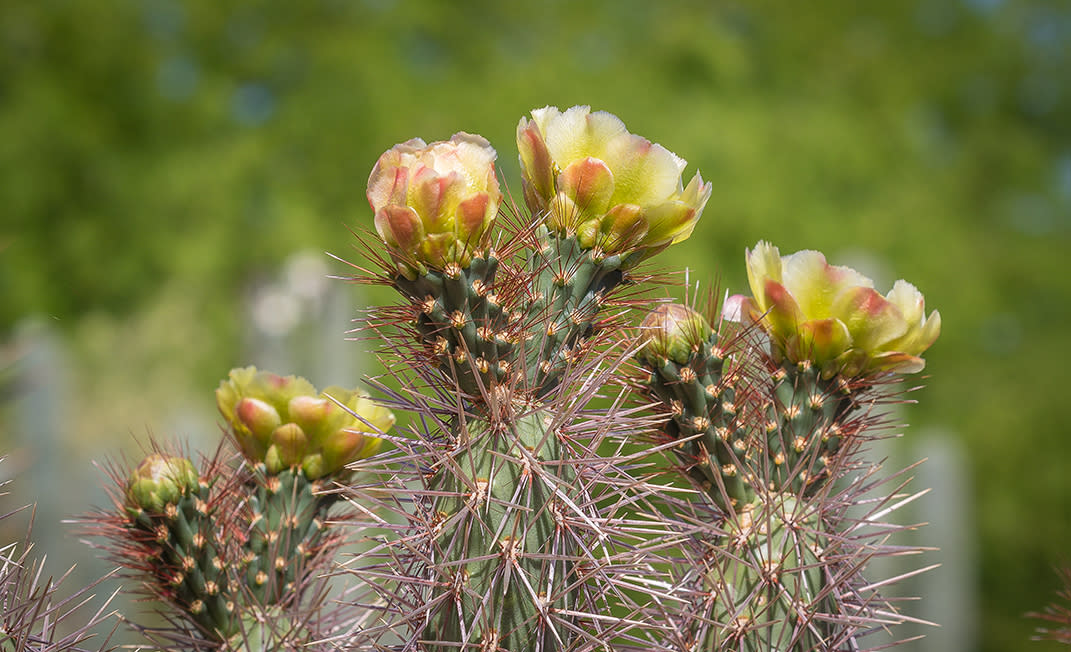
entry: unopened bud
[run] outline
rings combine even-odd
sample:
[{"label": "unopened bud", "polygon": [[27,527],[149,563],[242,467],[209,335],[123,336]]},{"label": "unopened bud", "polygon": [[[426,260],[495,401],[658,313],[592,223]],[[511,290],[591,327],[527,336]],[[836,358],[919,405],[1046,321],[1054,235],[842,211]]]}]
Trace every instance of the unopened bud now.
[{"label": "unopened bud", "polygon": [[657,307],[645,318],[641,325],[642,335],[646,342],[639,355],[644,362],[652,366],[661,366],[667,359],[682,365],[687,363],[690,356],[701,348],[702,344],[708,341],[712,333],[712,329],[704,316],[691,308],[680,304],[665,304]]},{"label": "unopened bud", "polygon": [[134,469],[128,482],[126,494],[130,507],[154,513],[162,512],[166,505],[176,503],[185,494],[198,488],[199,476],[192,463],[184,458],[155,454],[147,457]]}]

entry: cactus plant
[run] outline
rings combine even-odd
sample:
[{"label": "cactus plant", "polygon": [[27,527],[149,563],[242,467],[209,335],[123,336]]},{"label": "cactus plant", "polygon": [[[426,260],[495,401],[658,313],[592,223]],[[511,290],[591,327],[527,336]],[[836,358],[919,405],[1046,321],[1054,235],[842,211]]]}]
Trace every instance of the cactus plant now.
[{"label": "cactus plant", "polygon": [[[700,309],[651,297],[643,288],[660,289],[642,265],[691,234],[713,191],[698,173],[683,183],[684,159],[628,131],[618,117],[584,107],[544,107],[516,128],[525,206],[505,205],[490,142],[462,132],[445,141],[408,140],[384,152],[370,172],[366,195],[374,216],[364,245],[379,267],[351,279],[396,289],[400,304],[370,309],[358,330],[381,338],[387,377],[367,379],[378,398],[335,387],[319,392],[305,378],[234,368],[215,393],[229,443],[199,465],[172,452],[155,452],[129,471],[115,467],[115,508],[87,519],[109,553],[160,602],[171,628],[141,628],[157,644],[171,649],[327,649],[510,652],[785,650],[861,649],[867,633],[902,619],[864,574],[870,559],[910,551],[891,544],[885,514],[918,495],[905,492],[906,472],[885,476],[862,452],[882,432],[884,403],[896,400],[903,375],[919,371],[940,329],[940,314],[925,315],[921,292],[901,280],[883,297],[867,278],[812,251],[783,256],[763,242],[745,255],[752,294]],[[322,579],[332,572],[349,585],[329,604]],[[347,540],[362,545],[343,565],[332,558]],[[396,433],[393,414],[406,415]]]}]

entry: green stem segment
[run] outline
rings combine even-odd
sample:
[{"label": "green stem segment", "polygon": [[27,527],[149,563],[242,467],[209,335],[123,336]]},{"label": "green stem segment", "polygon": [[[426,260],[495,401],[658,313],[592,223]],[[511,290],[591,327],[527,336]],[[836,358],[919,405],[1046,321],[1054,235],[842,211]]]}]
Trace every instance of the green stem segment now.
[{"label": "green stem segment", "polygon": [[665,428],[668,436],[682,440],[675,452],[684,465],[684,469],[693,480],[705,489],[716,505],[726,511],[730,506],[739,507],[751,503],[755,494],[741,464],[750,445],[748,432],[737,425],[737,407],[734,402],[734,389],[723,382],[724,354],[717,344],[717,333],[712,333],[706,340],[698,343],[683,364],[668,358],[660,358],[650,371],[648,385],[654,395],[670,408],[672,416]]},{"label": "green stem segment", "polygon": [[456,377],[459,387],[469,395],[478,396],[494,382],[503,382],[510,374],[513,357],[514,339],[507,328],[507,316],[493,289],[499,261],[493,251],[473,256],[469,266],[450,265],[444,270],[432,270],[411,280],[399,275],[394,279],[395,287],[418,308],[417,328],[422,338],[438,356],[440,369],[450,377]]},{"label": "green stem segment", "polygon": [[535,231],[539,249],[531,253],[528,263],[532,281],[521,309],[511,314],[502,306],[494,288],[499,261],[493,251],[474,255],[468,267],[452,264],[441,270],[432,269],[412,280],[399,276],[394,279],[395,287],[418,308],[417,327],[422,339],[438,357],[440,370],[457,380],[458,386],[470,396],[483,396],[493,383],[507,383],[523,364],[526,383],[535,396],[547,396],[559,383],[577,344],[592,334],[594,321],[605,296],[624,280],[624,270],[635,263],[633,256],[603,256],[597,250],[582,248],[574,237],[559,237],[541,227]]},{"label": "green stem segment", "polygon": [[157,514],[142,509],[132,510],[133,526],[151,534],[152,563],[161,585],[168,587],[175,602],[186,611],[208,636],[221,642],[236,631],[235,609],[225,561],[216,537],[215,515],[206,500],[209,490],[207,484],[200,484],[196,488],[186,491],[174,502],[169,503]]},{"label": "green stem segment", "polygon": [[756,498],[756,485],[765,485],[764,491],[787,492],[803,495],[816,492],[830,476],[829,469],[845,435],[843,423],[855,406],[854,400],[838,379],[825,379],[810,365],[784,365],[773,374],[773,400],[765,404],[763,422],[738,414],[741,408],[734,401],[737,390],[723,379],[724,353],[717,346],[718,335],[714,333],[694,349],[683,364],[665,357],[651,365],[648,383],[651,392],[670,409],[672,417],[666,426],[666,433],[682,442],[676,452],[685,465],[685,470],[723,510],[744,509]]},{"label": "green stem segment", "polygon": [[765,503],[726,522],[726,533],[706,574],[709,617],[701,649],[713,652],[730,649],[745,652],[769,652],[773,650],[808,652],[831,649],[835,628],[830,621],[837,611],[835,596],[826,591],[825,569],[821,561],[825,539],[820,535],[816,516],[791,494],[769,494]]},{"label": "green stem segment", "polygon": [[293,468],[277,474],[267,474],[263,464],[254,466],[251,487],[249,537],[244,546],[245,582],[260,605],[270,605],[301,598],[294,588],[300,586],[310,559],[319,552],[324,529],[324,519],[333,499],[327,496],[315,495],[319,483],[308,480],[301,468]]},{"label": "green stem segment", "polygon": [[535,411],[495,428],[480,420],[457,425],[457,453],[446,460],[431,480],[431,490],[443,493],[436,505],[437,524],[429,568],[435,585],[428,603],[439,603],[422,634],[423,649],[433,652],[454,652],[458,650],[502,650],[526,652],[569,649],[570,630],[552,627],[551,612],[572,606],[568,591],[575,554],[570,540],[562,536],[560,517],[564,506],[557,496],[557,487],[572,484],[574,471],[561,461],[560,442],[545,426],[546,413]]},{"label": "green stem segment", "polygon": [[846,421],[857,405],[854,397],[846,389],[846,385],[837,377],[825,380],[814,366],[786,364],[774,373],[774,399],[767,408],[766,437],[766,452],[771,470],[766,481],[774,486],[775,490],[802,496],[813,495],[831,479],[831,467],[847,433]]},{"label": "green stem segment", "polygon": [[596,316],[606,296],[624,280],[624,272],[638,262],[640,254],[605,256],[597,249],[582,247],[574,236],[563,236],[551,233],[543,226],[536,231],[538,247],[530,253],[529,262],[533,292],[525,308],[525,315],[530,327],[542,332],[535,332],[527,351],[526,358],[529,386],[539,388],[538,395],[545,396],[560,383],[562,375],[572,360],[571,353],[580,341],[591,336]]}]

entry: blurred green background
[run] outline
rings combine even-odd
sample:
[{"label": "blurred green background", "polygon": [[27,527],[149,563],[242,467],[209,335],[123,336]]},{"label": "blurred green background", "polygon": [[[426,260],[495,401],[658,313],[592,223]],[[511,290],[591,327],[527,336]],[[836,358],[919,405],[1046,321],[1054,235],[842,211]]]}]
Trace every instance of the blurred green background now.
[{"label": "blurred green background", "polygon": [[766,238],[785,251],[820,248],[835,262],[857,265],[885,285],[905,276],[943,313],[944,334],[929,354],[925,386],[901,415],[912,425],[889,450],[897,459],[934,458],[921,474],[943,506],[914,542],[945,547],[919,563],[942,563],[928,586],[958,585],[961,592],[909,607],[924,619],[952,606],[954,623],[926,632],[946,650],[1053,650],[1054,644],[1029,642],[1034,625],[1021,615],[1049,602],[1058,584],[1053,565],[1071,563],[1071,430],[1065,425],[1071,288],[1066,259],[1071,241],[1071,5],[1062,0],[917,0],[756,3],[545,0],[537,3],[412,1],[16,0],[0,3],[0,445],[11,455],[0,468],[24,494],[40,500],[38,532],[44,546],[71,544],[58,519],[106,503],[90,461],[137,450],[150,434],[210,447],[218,434],[211,392],[230,367],[255,362],[309,375],[317,385],[358,381],[359,371],[376,372],[363,343],[343,340],[359,308],[391,297],[322,278],[348,269],[321,252],[357,259],[351,229],[371,228],[363,185],[379,152],[414,135],[438,141],[458,130],[479,132],[497,145],[502,175],[519,194],[514,131],[518,118],[537,106],[586,104],[618,114],[633,131],[668,146],[714,183],[714,192],[695,236],[659,261],[666,270],[692,269],[692,278],[744,292],[743,251]]}]

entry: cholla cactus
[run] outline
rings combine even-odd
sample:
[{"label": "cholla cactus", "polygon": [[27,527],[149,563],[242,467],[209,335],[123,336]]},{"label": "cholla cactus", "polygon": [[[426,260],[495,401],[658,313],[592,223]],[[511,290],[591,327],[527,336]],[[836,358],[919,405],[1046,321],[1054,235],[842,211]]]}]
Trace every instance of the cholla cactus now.
[{"label": "cholla cactus", "polygon": [[[125,567],[147,574],[149,594],[165,601],[186,624],[174,647],[244,650],[307,647],[411,652],[669,652],[854,650],[868,631],[900,619],[862,574],[870,558],[904,551],[886,544],[895,528],[880,517],[906,501],[901,474],[885,478],[859,455],[882,423],[879,403],[893,397],[896,378],[923,369],[922,354],[940,333],[940,314],[925,315],[922,295],[904,280],[880,296],[870,280],[811,251],[784,256],[764,242],[745,257],[754,297],[733,297],[721,311],[652,301],[640,295],[638,265],[691,234],[713,190],[698,173],[683,184],[684,159],[628,131],[616,116],[584,107],[544,108],[519,121],[517,135],[526,207],[502,210],[493,149],[482,137],[462,133],[442,142],[406,141],[382,154],[369,176],[367,197],[374,213],[376,273],[355,280],[392,286],[403,302],[374,310],[358,329],[382,336],[389,381],[368,381],[384,398],[381,404],[360,392],[331,388],[320,393],[305,379],[236,368],[216,391],[217,403],[241,458],[194,464],[178,456],[155,454],[120,479],[115,512],[97,520]],[[357,585],[329,610],[313,582],[333,569]],[[363,546],[340,570],[329,558],[347,536]],[[329,512],[341,502],[359,515],[340,530]],[[407,426],[392,435],[393,411],[408,413]],[[632,309],[644,311],[638,333],[626,327]],[[664,468],[662,452],[675,457],[676,466]]]},{"label": "cholla cactus", "polygon": [[[620,496],[608,483],[586,476],[588,468],[615,464],[596,455],[600,441],[637,434],[646,426],[620,409],[589,416],[581,412],[625,360],[630,344],[599,353],[616,315],[601,312],[638,261],[688,235],[710,188],[695,180],[691,205],[679,202],[682,159],[627,132],[615,117],[575,108],[564,115],[580,118],[572,123],[546,122],[547,143],[538,127],[522,124],[518,134],[525,179],[543,179],[559,165],[548,157],[567,151],[609,152],[620,176],[616,190],[606,165],[588,156],[580,163],[604,171],[588,185],[576,165],[527,193],[536,212],[553,205],[554,219],[541,212],[483,235],[463,259],[423,260],[425,268],[412,277],[388,263],[379,281],[397,287],[407,303],[374,319],[385,326],[415,324],[415,332],[386,334],[403,387],[431,386],[433,399],[410,393],[396,395],[398,405],[421,415],[385,470],[398,497],[391,506],[403,522],[375,552],[384,560],[373,572],[396,579],[398,587],[383,590],[388,603],[404,605],[403,623],[394,627],[410,650],[570,650],[604,648],[613,633],[622,633],[626,618],[611,614],[608,595],[621,591],[614,569],[637,560],[626,544],[620,546],[599,505]],[[486,156],[468,170],[470,178],[486,178]],[[402,460],[420,473],[407,481],[396,474]],[[371,176],[369,196],[377,195],[381,166]],[[411,482],[420,482],[411,503],[400,496],[413,493]],[[396,257],[393,239],[384,237],[392,258]],[[355,490],[357,503],[374,497]],[[449,150],[433,144],[426,155]],[[537,121],[552,111],[535,112]],[[613,122],[619,129],[597,128]]]},{"label": "cholla cactus", "polygon": [[924,362],[917,356],[937,338],[940,316],[922,317],[922,296],[902,280],[886,300],[872,290],[870,281],[850,269],[829,267],[819,252],[804,252],[785,258],[784,268],[774,248],[762,242],[748,257],[749,277],[762,298],[733,298],[728,309],[735,318],[748,313],[769,336],[770,350],[745,331],[727,339],[718,334],[735,328],[712,328],[700,313],[684,306],[664,306],[650,314],[643,326],[646,345],[639,358],[647,371],[643,386],[671,415],[664,429],[684,469],[714,505],[709,534],[700,529],[697,564],[704,571],[687,575],[700,596],[707,596],[708,612],[682,614],[704,649],[764,650],[768,649],[825,650],[857,645],[857,636],[887,622],[886,605],[875,596],[857,596],[864,584],[857,572],[870,557],[894,552],[879,543],[888,532],[867,531],[848,510],[866,491],[846,478],[859,469],[858,451],[879,424],[878,402],[892,373],[918,371]]},{"label": "cholla cactus", "polygon": [[324,590],[316,585],[332,562],[331,556],[346,540],[345,532],[329,525],[329,512],[339,497],[327,490],[350,477],[345,465],[376,452],[382,435],[393,426],[394,415],[359,392],[330,387],[320,394],[305,378],[277,375],[248,367],[233,370],[217,391],[217,402],[243,460],[223,460],[218,456],[206,461],[200,473],[185,457],[161,453],[150,454],[128,476],[114,470],[116,510],[87,519],[91,532],[108,538],[106,549],[118,563],[142,579],[147,593],[173,609],[165,615],[175,627],[165,631],[144,630],[152,639],[170,648],[194,649],[219,648],[244,652],[305,646],[351,624],[348,610],[323,614]]}]

